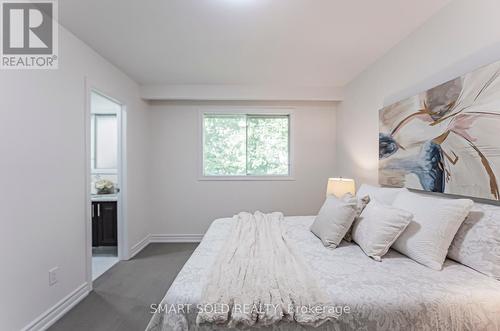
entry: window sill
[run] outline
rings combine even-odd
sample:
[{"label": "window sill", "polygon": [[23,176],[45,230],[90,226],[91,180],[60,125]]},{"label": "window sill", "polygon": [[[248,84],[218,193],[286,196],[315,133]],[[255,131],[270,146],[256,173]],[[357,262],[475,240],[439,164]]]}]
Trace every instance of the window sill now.
[{"label": "window sill", "polygon": [[98,174],[109,175],[117,174],[117,169],[93,169],[95,168],[91,169],[91,174],[100,175]]},{"label": "window sill", "polygon": [[291,176],[200,176],[197,181],[295,181],[295,178]]}]

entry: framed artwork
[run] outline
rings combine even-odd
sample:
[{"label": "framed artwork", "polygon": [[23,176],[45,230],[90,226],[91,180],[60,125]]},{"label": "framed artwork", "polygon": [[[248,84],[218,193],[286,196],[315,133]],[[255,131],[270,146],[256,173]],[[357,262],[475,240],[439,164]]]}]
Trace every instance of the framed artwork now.
[{"label": "framed artwork", "polygon": [[383,108],[379,112],[379,183],[386,186],[405,187],[422,190],[495,200],[500,200],[499,186],[500,166],[500,62],[496,62],[435,87],[419,94]]}]

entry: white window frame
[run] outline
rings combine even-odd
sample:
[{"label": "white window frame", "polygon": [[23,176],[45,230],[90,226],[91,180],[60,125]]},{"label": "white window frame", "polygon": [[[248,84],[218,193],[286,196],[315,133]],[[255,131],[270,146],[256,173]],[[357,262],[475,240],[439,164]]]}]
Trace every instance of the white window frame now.
[{"label": "white window frame", "polygon": [[[198,180],[201,181],[291,181],[295,180],[294,175],[294,109],[288,108],[243,108],[224,106],[223,107],[199,111],[198,139],[199,143],[198,154]],[[289,120],[288,159],[288,166],[289,170],[288,175],[247,175],[241,176],[233,175],[204,175],[204,115],[211,114],[215,115],[220,114],[250,115],[277,116],[288,116]]]},{"label": "white window frame", "polygon": [[93,155],[91,155],[92,160],[91,165],[91,173],[98,175],[114,175],[118,173],[117,168],[95,168],[96,164],[97,160],[96,161],[97,147],[97,130],[96,132],[97,117],[102,116],[114,116],[118,122],[118,114],[112,113],[91,113],[91,121],[94,122],[90,124],[94,126],[94,131],[93,144],[92,149],[93,147]]}]

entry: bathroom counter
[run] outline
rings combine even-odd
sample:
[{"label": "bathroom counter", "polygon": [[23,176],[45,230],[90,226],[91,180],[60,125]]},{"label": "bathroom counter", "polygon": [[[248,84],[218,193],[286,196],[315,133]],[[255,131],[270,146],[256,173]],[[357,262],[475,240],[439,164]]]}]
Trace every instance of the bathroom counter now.
[{"label": "bathroom counter", "polygon": [[117,195],[115,194],[92,194],[91,197],[91,201],[94,202],[116,202],[117,200]]}]

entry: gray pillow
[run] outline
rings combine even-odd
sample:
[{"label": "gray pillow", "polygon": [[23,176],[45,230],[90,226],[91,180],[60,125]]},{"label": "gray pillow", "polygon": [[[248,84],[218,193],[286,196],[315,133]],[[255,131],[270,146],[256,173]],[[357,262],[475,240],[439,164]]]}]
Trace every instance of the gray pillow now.
[{"label": "gray pillow", "polygon": [[486,205],[476,203],[466,219],[459,229],[453,240],[448,252],[448,257],[473,269],[500,281],[500,206]]},{"label": "gray pillow", "polygon": [[[371,199],[369,195],[367,195],[357,200],[357,205],[355,218],[353,224],[354,224],[370,201]],[[344,240],[351,242],[352,240],[352,230],[353,226],[351,226],[344,237]]]},{"label": "gray pillow", "polygon": [[325,247],[333,248],[337,247],[340,243],[342,239],[350,228],[356,215],[357,203],[357,199],[353,197],[343,199],[339,199],[334,196],[328,196],[310,228],[311,232],[321,239]]}]

